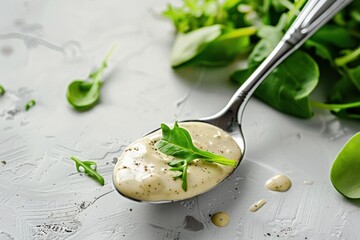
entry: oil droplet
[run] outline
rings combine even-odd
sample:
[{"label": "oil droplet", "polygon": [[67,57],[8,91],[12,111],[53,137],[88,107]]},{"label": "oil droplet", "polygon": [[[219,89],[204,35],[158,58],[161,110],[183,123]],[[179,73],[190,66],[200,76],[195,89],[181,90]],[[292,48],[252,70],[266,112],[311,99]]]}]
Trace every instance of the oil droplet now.
[{"label": "oil droplet", "polygon": [[288,190],[291,186],[291,181],[287,176],[283,175],[277,175],[273,177],[266,181],[265,186],[268,190],[275,191],[283,192]]},{"label": "oil droplet", "polygon": [[219,227],[223,227],[227,225],[228,224],[230,219],[228,214],[224,212],[217,212],[219,213],[215,213],[211,218],[211,222],[212,220],[213,224]]},{"label": "oil droplet", "polygon": [[262,199],[256,202],[251,206],[249,210],[252,212],[254,212],[258,210],[263,206],[266,204],[266,200],[264,199]]}]

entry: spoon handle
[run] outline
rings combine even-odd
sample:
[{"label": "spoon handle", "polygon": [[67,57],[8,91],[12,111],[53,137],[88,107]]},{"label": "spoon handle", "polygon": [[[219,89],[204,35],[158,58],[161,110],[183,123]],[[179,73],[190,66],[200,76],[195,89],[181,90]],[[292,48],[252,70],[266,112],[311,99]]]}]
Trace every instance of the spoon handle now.
[{"label": "spoon handle", "polygon": [[297,49],[322,26],[328,21],[337,13],[353,0],[308,0],[308,1],[291,26],[276,47],[270,54],[252,74],[242,85],[236,92],[224,109],[215,115],[219,115],[238,116],[238,121],[240,124],[245,106],[251,96],[255,90],[260,84],[271,72],[277,66],[292,53]]}]

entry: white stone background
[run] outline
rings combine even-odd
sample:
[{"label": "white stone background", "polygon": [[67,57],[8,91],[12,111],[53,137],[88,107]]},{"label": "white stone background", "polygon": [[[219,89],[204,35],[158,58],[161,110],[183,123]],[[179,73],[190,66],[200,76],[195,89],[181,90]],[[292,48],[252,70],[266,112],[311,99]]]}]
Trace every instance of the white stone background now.
[{"label": "white stone background", "polygon": [[[171,123],[177,119],[191,119],[212,115],[224,106],[237,88],[228,81],[228,75],[235,69],[235,65],[217,69],[185,68],[175,71],[170,67],[169,57],[174,38],[174,29],[171,23],[159,15],[167,3],[160,0],[106,0],[0,0],[0,82],[8,91],[0,100],[0,160],[6,161],[6,165],[0,163],[0,239],[159,239],[164,240],[207,239],[360,239],[359,216],[359,203],[347,200],[334,190],[329,179],[331,164],[347,139],[360,129],[359,122],[340,120],[326,112],[317,112],[311,120],[302,120],[277,112],[256,99],[251,99],[244,114],[243,127],[248,147],[245,158],[230,180],[207,193],[186,201],[159,205],[136,203],[123,198],[114,189],[111,178],[114,162],[126,145],[163,122]],[[71,108],[65,98],[66,87],[72,79],[84,78],[103,58],[114,42],[119,43],[119,49],[109,62],[100,104],[90,111],[79,113]],[[68,158],[73,155],[98,162],[98,170],[105,178],[106,183],[103,187],[88,177],[77,173],[73,162]],[[294,186],[286,193],[270,192],[264,188],[264,181],[278,173],[284,173],[292,179]],[[229,212],[231,220],[228,226],[220,229],[211,223],[209,215],[219,211]],[[264,197],[268,203],[254,214],[248,210],[251,204]],[[23,110],[25,103],[33,98],[38,104],[27,112]],[[187,215],[201,222],[196,225],[185,221]],[[313,181],[313,185],[303,184],[307,180]]]}]

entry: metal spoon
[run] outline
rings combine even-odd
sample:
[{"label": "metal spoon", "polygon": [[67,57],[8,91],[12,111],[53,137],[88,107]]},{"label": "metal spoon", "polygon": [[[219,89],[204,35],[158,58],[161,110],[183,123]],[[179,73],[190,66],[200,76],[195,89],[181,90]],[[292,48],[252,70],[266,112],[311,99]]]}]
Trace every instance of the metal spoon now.
[{"label": "metal spoon", "polygon": [[[242,117],[245,107],[249,99],[255,90],[266,77],[286,58],[297,49],[321,27],[333,17],[337,13],[353,0],[309,0],[291,26],[276,47],[262,63],[242,85],[236,92],[225,107],[221,111],[214,115],[209,117],[195,120],[188,120],[180,122],[202,122],[211,124],[220,128],[230,134],[239,146],[242,154],[238,166],[244,155],[246,147],[244,138],[241,127]],[[129,199],[142,202],[140,200],[131,198],[120,193],[120,194]],[[164,203],[172,201],[157,201],[151,203]],[[157,129],[147,134],[154,133]]]}]

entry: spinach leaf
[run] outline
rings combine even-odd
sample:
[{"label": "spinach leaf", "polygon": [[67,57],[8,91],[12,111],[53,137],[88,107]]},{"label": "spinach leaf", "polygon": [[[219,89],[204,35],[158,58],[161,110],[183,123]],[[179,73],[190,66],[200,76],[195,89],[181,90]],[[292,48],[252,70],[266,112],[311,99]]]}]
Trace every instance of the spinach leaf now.
[{"label": "spinach leaf", "polygon": [[203,51],[208,45],[222,34],[222,29],[221,25],[214,25],[209,27],[204,27],[200,29],[184,34],[183,33],[179,33],[176,38],[172,51],[171,56],[171,64],[173,67],[177,67],[183,64],[192,59]]},{"label": "spinach leaf", "polygon": [[327,24],[320,29],[310,38],[319,43],[345,49],[350,49],[355,47],[359,43],[346,28],[335,25],[329,24]]},{"label": "spinach leaf", "polygon": [[220,66],[230,63],[240,53],[245,51],[250,44],[250,36],[256,33],[256,28],[251,27],[238,29],[234,30],[224,29],[224,27],[220,25],[214,25],[209,27],[205,27],[185,34],[179,33],[176,38],[171,55],[171,63],[173,67],[177,67],[190,64],[198,64],[212,66]]},{"label": "spinach leaf", "polygon": [[67,99],[70,105],[76,110],[81,111],[85,111],[90,109],[95,106],[98,102],[100,98],[101,78],[104,71],[107,67],[107,63],[111,55],[115,50],[115,44],[110,50],[99,68],[93,72],[88,75],[89,81],[83,80],[73,80],[69,85],[67,91]]},{"label": "spinach leaf", "polygon": [[[97,165],[95,162],[91,161],[82,161],[77,158],[78,157],[72,156],[71,158],[75,163],[77,171],[81,173],[85,173],[88,176],[96,180],[102,185],[106,184],[105,183],[104,179],[97,171]],[[80,168],[82,167],[83,169]]]},{"label": "spinach leaf", "polygon": [[256,28],[252,27],[246,28],[240,28],[235,30],[231,30],[228,32],[222,35],[213,41],[201,52],[192,59],[184,64],[195,64],[209,66],[223,66],[228,64],[234,60],[239,54],[249,52],[250,42],[250,35],[256,34]]},{"label": "spinach leaf", "polygon": [[315,50],[315,54],[323,59],[324,59],[328,61],[332,64],[335,64],[332,62],[334,62],[332,54],[328,47],[327,47],[324,45],[315,41],[315,40],[310,39],[306,41],[304,45],[305,48],[309,49],[313,48]]},{"label": "spinach leaf", "polygon": [[331,171],[330,177],[333,185],[337,191],[346,197],[352,199],[360,199],[360,180],[359,176],[360,168],[360,133],[355,134],[345,145],[338,155],[332,166]]},{"label": "spinach leaf", "polygon": [[169,163],[170,169],[172,171],[179,171],[182,173],[174,178],[182,178],[182,187],[184,191],[187,191],[187,169],[189,164],[193,161],[197,159],[208,162],[231,166],[234,167],[238,164],[235,160],[231,160],[219,155],[206,151],[201,150],[196,147],[193,143],[191,137],[189,133],[186,129],[180,127],[176,121],[173,129],[164,124],[161,124],[162,133],[162,137],[160,141],[156,144],[157,149],[163,153],[167,155],[175,157],[175,159]]},{"label": "spinach leaf", "polygon": [[[310,105],[309,96],[316,86],[318,82],[319,74],[318,68],[316,62],[307,54],[301,51],[297,51],[290,56],[273,71],[255,91],[255,96],[256,96],[263,101],[278,110],[301,118],[310,118],[313,114]],[[237,71],[232,75],[232,79],[237,83],[242,84],[249,77],[253,70],[254,69],[246,69],[248,70]]]}]

